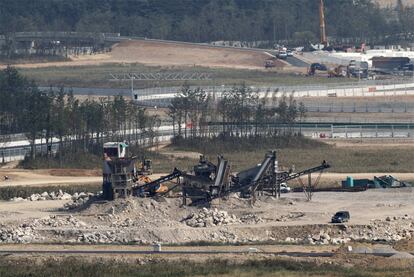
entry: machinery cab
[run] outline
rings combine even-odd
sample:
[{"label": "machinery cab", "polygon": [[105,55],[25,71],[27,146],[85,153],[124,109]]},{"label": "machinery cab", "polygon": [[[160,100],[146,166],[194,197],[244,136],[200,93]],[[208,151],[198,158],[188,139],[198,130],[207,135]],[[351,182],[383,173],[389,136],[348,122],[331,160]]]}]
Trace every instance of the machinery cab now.
[{"label": "machinery cab", "polygon": [[144,176],[148,175],[152,175],[153,173],[152,162],[153,161],[144,157],[142,160],[137,163],[137,170],[138,170],[137,174],[140,175]]},{"label": "machinery cab", "polygon": [[210,181],[215,179],[216,172],[217,170],[217,166],[207,160],[207,158],[203,155],[201,155],[199,159],[199,164],[195,165],[193,169],[195,176],[199,177],[206,180],[210,180]]},{"label": "machinery cab", "polygon": [[107,142],[109,143],[105,143],[103,149],[104,155],[104,159],[107,160],[118,159],[122,159],[126,157],[127,153],[127,149],[128,145],[126,143],[120,142]]}]

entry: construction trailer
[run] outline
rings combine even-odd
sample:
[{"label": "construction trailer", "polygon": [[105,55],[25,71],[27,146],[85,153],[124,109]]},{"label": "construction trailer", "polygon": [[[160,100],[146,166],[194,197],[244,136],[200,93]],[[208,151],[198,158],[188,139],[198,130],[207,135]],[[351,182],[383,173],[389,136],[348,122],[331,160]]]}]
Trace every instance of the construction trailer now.
[{"label": "construction trailer", "polygon": [[391,175],[385,175],[383,176],[376,176],[375,175],[373,179],[354,179],[350,176],[344,181],[342,181],[342,187],[345,189],[363,189],[386,188],[393,188],[412,187],[412,184],[407,182],[401,181]]}]

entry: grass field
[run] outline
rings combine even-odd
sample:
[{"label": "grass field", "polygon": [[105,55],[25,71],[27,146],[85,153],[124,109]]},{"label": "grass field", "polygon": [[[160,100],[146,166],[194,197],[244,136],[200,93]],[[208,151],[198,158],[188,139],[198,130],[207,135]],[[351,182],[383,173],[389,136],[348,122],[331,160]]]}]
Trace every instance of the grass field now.
[{"label": "grass field", "polygon": [[4,259],[0,260],[0,276],[6,277],[23,276],[100,276],[168,276],[172,277],[177,276],[236,276],[240,277],[255,276],[284,276],[288,277],[319,276],[368,276],[372,277],[395,276],[413,276],[414,272],[414,268],[391,266],[387,268],[376,268],[373,266],[364,267],[358,266],[345,266],[297,261],[290,259],[275,258],[257,259],[250,259],[239,262],[231,261],[227,259],[213,259],[202,263],[183,259],[172,261],[167,261],[160,258],[151,258],[151,262],[142,265],[117,261],[106,261],[98,259],[93,261],[86,261],[79,258],[66,258],[58,262],[52,259],[43,262],[19,261],[16,267],[16,260],[12,259]]},{"label": "grass field", "polygon": [[[273,71],[249,70],[228,69],[195,67],[186,67],[176,66],[170,67],[148,66],[140,64],[108,64],[104,65],[93,66],[61,67],[50,67],[42,68],[20,69],[21,73],[28,78],[33,79],[41,86],[58,86],[63,85],[69,87],[92,87],[115,88],[126,88],[130,87],[130,82],[110,82],[110,73],[128,73],[132,72],[139,73],[171,72],[178,73],[186,73],[203,72],[211,74],[211,80],[207,81],[192,81],[187,83],[190,85],[240,85],[244,83],[251,85],[267,85],[271,84],[292,85],[310,84],[331,83],[345,82],[349,79],[341,78],[337,79],[333,78],[297,76],[292,74]],[[176,82],[166,81],[160,82],[136,81],[134,85],[137,88],[159,86],[179,86],[183,84],[183,81]]]},{"label": "grass field", "polygon": [[[287,139],[252,139],[245,141],[233,140],[221,141],[217,140],[184,141],[173,144],[164,149],[152,151],[130,149],[130,152],[139,157],[146,157],[153,161],[154,173],[169,173],[176,167],[183,170],[190,170],[198,160],[198,153],[206,155],[211,161],[216,162],[218,153],[230,161],[233,171],[240,171],[254,166],[261,163],[266,153],[270,150],[276,150],[280,166],[288,168],[294,166],[297,171],[320,165],[324,159],[333,167],[328,171],[339,173],[412,173],[414,166],[414,147],[410,144],[395,145],[391,144],[365,145],[353,147],[341,145],[336,146],[305,138],[293,137]],[[89,154],[83,154],[80,162],[78,157],[73,160],[69,157],[63,162],[64,168],[101,169],[101,159],[99,155]],[[59,161],[56,159],[48,162],[45,158],[39,158],[35,161],[28,161],[20,163],[22,167],[31,169],[54,168],[59,168]],[[188,153],[192,155],[176,155],[176,153]]]}]

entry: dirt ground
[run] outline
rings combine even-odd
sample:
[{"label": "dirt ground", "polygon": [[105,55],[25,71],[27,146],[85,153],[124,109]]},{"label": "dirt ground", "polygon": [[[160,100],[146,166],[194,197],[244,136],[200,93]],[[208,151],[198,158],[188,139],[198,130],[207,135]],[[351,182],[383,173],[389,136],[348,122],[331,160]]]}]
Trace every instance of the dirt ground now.
[{"label": "dirt ground", "polygon": [[303,193],[293,193],[283,194],[281,200],[268,196],[261,196],[254,204],[249,200],[232,196],[228,199],[214,202],[211,208],[226,211],[229,215],[242,220],[226,225],[208,226],[201,228],[196,228],[186,225],[186,220],[194,214],[204,210],[199,207],[181,206],[181,198],[164,198],[157,201],[150,199],[134,198],[112,202],[93,201],[83,208],[71,211],[63,210],[63,206],[67,201],[60,200],[16,202],[15,201],[0,201],[0,216],[2,224],[9,226],[31,226],[33,220],[42,221],[46,217],[46,221],[40,225],[36,222],[35,230],[40,230],[44,241],[75,242],[81,232],[106,234],[112,231],[126,241],[176,243],[183,243],[195,241],[220,241],[247,242],[275,240],[283,241],[288,237],[304,237],[308,234],[315,235],[321,230],[328,230],[332,236],[339,234],[338,226],[329,224],[332,215],[337,211],[346,210],[350,212],[351,218],[347,228],[370,225],[376,220],[385,221],[387,217],[394,218],[410,217],[414,215],[414,207],[412,203],[414,188],[402,189],[375,189],[362,192],[316,192],[311,202],[307,202]]},{"label": "dirt ground", "polygon": [[[41,170],[31,170],[3,168],[0,171],[0,186],[37,186],[58,185],[81,184],[90,184],[103,182],[99,171],[95,170],[85,170],[75,169],[65,170],[61,169]],[[4,180],[4,176],[8,176],[9,180]]]},{"label": "dirt ground", "polygon": [[[151,41],[135,41],[131,40],[121,42],[115,45],[110,53],[71,57],[71,61],[63,62],[33,63],[17,65],[16,67],[25,68],[55,67],[68,66],[100,65],[107,63],[120,63],[124,64],[133,63],[139,63],[147,65],[160,66],[197,66],[227,68],[246,69],[264,69],[264,61],[270,57],[264,53],[234,49],[229,49],[207,46],[198,46],[182,44]],[[289,65],[282,61],[277,61],[276,66],[280,68]]]}]

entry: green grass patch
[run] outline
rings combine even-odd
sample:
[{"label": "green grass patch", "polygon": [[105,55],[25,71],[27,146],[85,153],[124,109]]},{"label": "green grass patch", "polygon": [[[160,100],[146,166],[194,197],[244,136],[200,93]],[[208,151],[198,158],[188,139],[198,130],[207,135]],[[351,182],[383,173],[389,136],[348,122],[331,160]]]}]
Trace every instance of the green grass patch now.
[{"label": "green grass patch", "polygon": [[19,167],[27,169],[34,169],[57,168],[71,168],[94,169],[100,169],[102,165],[102,159],[101,155],[91,153],[77,152],[67,152],[60,157],[61,154],[52,157],[42,156],[38,156],[34,159],[27,157],[19,163]]},{"label": "green grass patch", "polygon": [[0,187],[0,200],[8,200],[14,197],[19,197],[26,198],[33,194],[40,194],[44,192],[57,192],[61,190],[66,193],[73,194],[76,192],[80,193],[81,192],[89,192],[94,193],[98,192],[102,190],[102,186],[99,184],[91,184],[89,185],[84,185],[56,186],[58,185],[50,186],[44,186],[40,187],[32,186],[14,186]]},{"label": "green grass patch", "polygon": [[218,276],[412,276],[414,269],[400,268],[394,268],[378,269],[367,267],[358,267],[346,268],[341,266],[325,264],[321,265],[315,263],[276,258],[270,259],[251,259],[241,262],[236,262],[226,259],[212,259],[205,262],[196,262],[189,260],[183,260],[169,261],[159,258],[154,258],[149,262],[143,265],[139,265],[135,263],[129,263],[105,260],[86,261],[82,259],[71,257],[59,261],[47,260],[41,263],[37,263],[29,260],[19,261],[17,267],[15,259],[4,259],[0,260],[0,276],[8,277],[21,276],[135,276],[168,276],[172,277],[177,276]]},{"label": "green grass patch", "polygon": [[[19,168],[30,169],[48,169],[53,168],[76,169],[102,169],[102,155],[93,153],[75,152],[66,151],[60,159],[59,155],[54,157],[38,156],[34,159],[28,157],[19,163]],[[157,150],[151,151],[141,147],[137,147],[133,145],[130,145],[129,152],[131,156],[137,156],[139,160],[142,158],[151,159],[153,162],[153,173],[167,173],[172,171],[176,167],[182,169],[189,169],[197,160],[186,158],[178,158],[171,155],[165,155],[157,152]]]},{"label": "green grass patch", "polygon": [[224,153],[241,152],[243,151],[248,152],[266,149],[270,150],[274,149],[297,148],[308,149],[317,147],[324,148],[328,148],[328,145],[319,141],[306,138],[302,136],[292,136],[270,137],[252,137],[241,138],[239,137],[226,137],[204,138],[185,139],[181,138],[175,138],[170,147],[177,150],[186,151],[195,151],[210,155],[213,154]]}]

